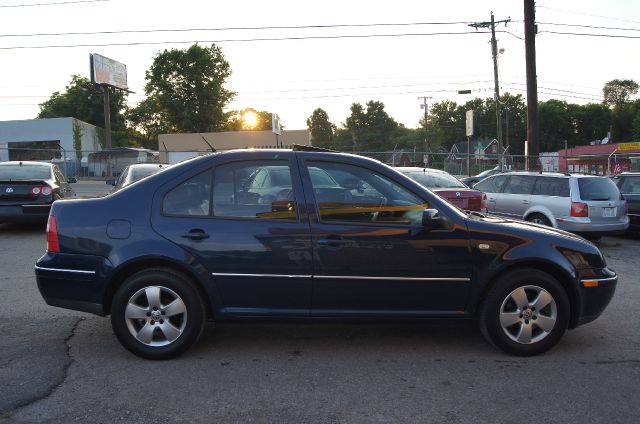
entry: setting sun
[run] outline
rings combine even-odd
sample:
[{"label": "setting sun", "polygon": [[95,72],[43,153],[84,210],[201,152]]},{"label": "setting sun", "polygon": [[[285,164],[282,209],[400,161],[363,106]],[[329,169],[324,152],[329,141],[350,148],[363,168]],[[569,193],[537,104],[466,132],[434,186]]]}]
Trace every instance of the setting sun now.
[{"label": "setting sun", "polygon": [[256,113],[252,111],[248,111],[243,114],[243,127],[246,128],[255,128],[257,125],[257,118],[258,120]]}]

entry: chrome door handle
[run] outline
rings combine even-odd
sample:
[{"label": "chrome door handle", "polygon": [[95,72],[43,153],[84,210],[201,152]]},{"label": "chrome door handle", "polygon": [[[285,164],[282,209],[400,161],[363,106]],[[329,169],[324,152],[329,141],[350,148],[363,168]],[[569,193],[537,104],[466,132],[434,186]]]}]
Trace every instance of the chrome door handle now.
[{"label": "chrome door handle", "polygon": [[200,229],[191,229],[189,232],[181,235],[182,238],[186,238],[198,241],[204,239],[209,238],[209,236],[204,230]]}]

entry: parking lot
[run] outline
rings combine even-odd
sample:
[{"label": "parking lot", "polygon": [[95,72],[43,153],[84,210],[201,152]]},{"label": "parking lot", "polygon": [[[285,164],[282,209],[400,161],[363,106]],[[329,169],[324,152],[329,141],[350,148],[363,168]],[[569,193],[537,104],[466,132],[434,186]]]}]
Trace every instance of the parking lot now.
[{"label": "parking lot", "polygon": [[[45,250],[44,226],[24,226],[0,224],[0,352],[0,412],[4,422],[105,422],[439,422],[511,422],[627,423],[640,421],[637,384],[640,378],[640,316],[637,305],[640,294],[637,273],[640,256],[640,238],[606,237],[599,243],[609,265],[620,274],[616,295],[601,319],[567,333],[557,347],[541,357],[523,358],[509,356],[488,345],[472,323],[388,324],[209,324],[198,345],[176,360],[156,362],[143,360],[124,350],[113,335],[109,319],[47,306],[37,290],[32,265]],[[79,195],[95,195],[108,189],[103,182],[82,182],[75,187]]]}]

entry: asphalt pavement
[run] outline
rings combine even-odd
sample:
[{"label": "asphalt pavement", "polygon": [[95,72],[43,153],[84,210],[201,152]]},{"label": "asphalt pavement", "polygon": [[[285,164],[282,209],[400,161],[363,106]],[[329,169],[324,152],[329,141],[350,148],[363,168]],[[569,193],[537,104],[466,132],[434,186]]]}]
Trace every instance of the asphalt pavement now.
[{"label": "asphalt pavement", "polygon": [[[0,343],[0,423],[58,423],[81,422],[104,423],[255,422],[260,423],[441,422],[464,423],[627,423],[640,422],[638,387],[640,376],[640,314],[636,313],[640,290],[636,264],[640,259],[640,239],[605,237],[600,245],[610,266],[620,273],[618,291],[604,315],[594,322],[567,333],[559,345],[545,355],[532,358],[511,357],[486,344],[472,323],[388,324],[243,324],[208,325],[198,345],[176,360],[155,362],[139,359],[122,348],[111,331],[109,319],[47,306],[39,295],[33,274],[33,263],[44,252],[44,227],[0,225]],[[76,184],[76,191],[100,191],[96,182]]]}]

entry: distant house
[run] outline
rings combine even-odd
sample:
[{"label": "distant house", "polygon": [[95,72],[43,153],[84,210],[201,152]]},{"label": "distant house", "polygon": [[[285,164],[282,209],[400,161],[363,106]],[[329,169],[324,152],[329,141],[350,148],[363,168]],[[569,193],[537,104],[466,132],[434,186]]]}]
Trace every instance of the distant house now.
[{"label": "distant house", "polygon": [[498,141],[494,139],[492,140],[472,140],[470,143],[466,142],[458,142],[453,145],[449,153],[447,160],[452,161],[466,161],[468,154],[468,146],[470,146],[471,154],[471,159],[476,160],[497,160],[498,148]]},{"label": "distant house", "polygon": [[416,154],[412,151],[406,150],[399,150],[397,151],[387,152],[388,157],[385,161],[386,164],[391,166],[402,167],[414,166],[417,162],[415,159]]}]

